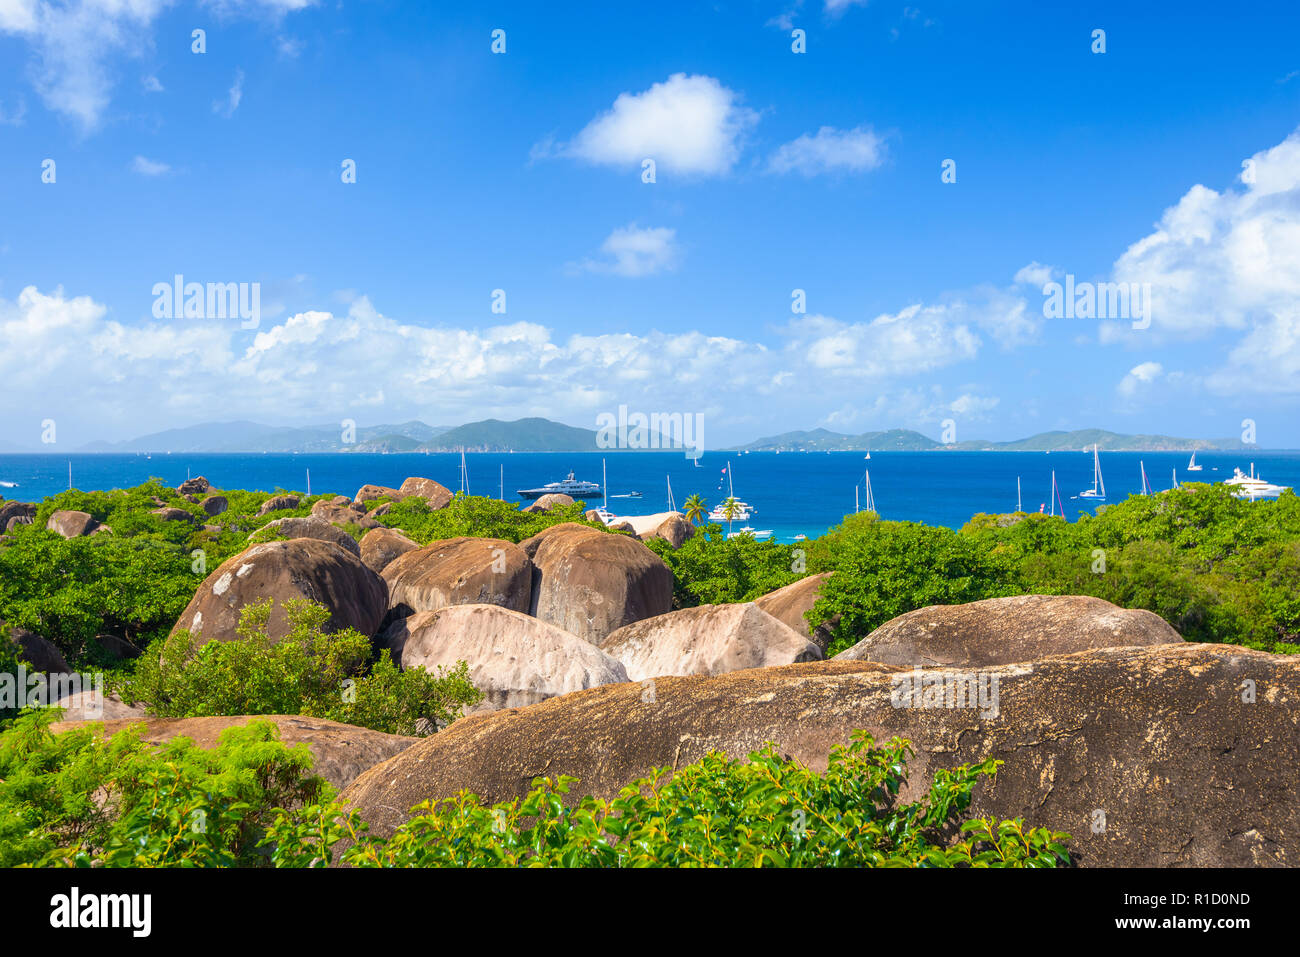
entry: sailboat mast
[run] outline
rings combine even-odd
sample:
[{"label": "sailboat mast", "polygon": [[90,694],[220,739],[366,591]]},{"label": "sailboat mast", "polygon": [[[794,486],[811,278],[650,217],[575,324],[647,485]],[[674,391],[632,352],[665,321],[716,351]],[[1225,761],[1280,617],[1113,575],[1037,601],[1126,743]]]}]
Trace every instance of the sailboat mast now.
[{"label": "sailboat mast", "polygon": [[1049,514],[1051,517],[1055,517],[1056,491],[1056,486],[1055,473],[1053,469],[1051,474],[1050,505],[1051,510]]},{"label": "sailboat mast", "polygon": [[311,494],[310,470],[306,468],[306,484],[307,494],[310,498]]},{"label": "sailboat mast", "polygon": [[1023,511],[1022,507],[1021,492],[1021,481],[1020,476],[1017,476],[1017,512]]},{"label": "sailboat mast", "polygon": [[603,505],[602,507],[607,509],[608,495],[607,475],[606,466],[606,460],[602,457],[602,479]]}]

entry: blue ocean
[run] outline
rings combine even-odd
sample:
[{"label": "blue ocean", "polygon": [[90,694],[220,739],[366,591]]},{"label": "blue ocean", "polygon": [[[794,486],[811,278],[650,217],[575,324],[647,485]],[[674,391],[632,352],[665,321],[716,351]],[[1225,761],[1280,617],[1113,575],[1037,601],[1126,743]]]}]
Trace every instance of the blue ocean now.
[{"label": "blue ocean", "polygon": [[[1025,511],[1050,510],[1050,486],[1054,471],[1067,517],[1073,520],[1099,503],[1073,497],[1093,484],[1092,452],[876,452],[867,461],[862,452],[705,452],[697,467],[680,452],[548,453],[466,453],[469,493],[521,501],[515,491],[562,479],[572,470],[579,479],[602,482],[602,464],[608,477],[608,509],[618,515],[637,515],[667,510],[669,484],[678,507],[689,495],[699,493],[711,507],[728,495],[728,464],[735,495],[756,509],[748,524],[788,543],[798,535],[816,537],[864,504],[867,472],[876,508],[881,517],[958,528],[977,512],[1012,512],[1017,506],[1017,478]],[[217,488],[306,491],[309,471],[311,492],[353,495],[362,484],[397,486],[409,475],[429,477],[454,490],[461,488],[460,454],[339,454],[158,454],[0,455],[0,484],[0,496],[32,502],[70,487],[88,491],[133,486],[154,477],[173,487],[191,476],[203,475]],[[1100,460],[1108,504],[1140,492],[1142,467],[1155,491],[1168,489],[1174,481],[1222,482],[1239,466],[1279,485],[1300,486],[1300,452],[1197,452],[1201,472],[1187,472],[1187,452],[1101,452]]]}]

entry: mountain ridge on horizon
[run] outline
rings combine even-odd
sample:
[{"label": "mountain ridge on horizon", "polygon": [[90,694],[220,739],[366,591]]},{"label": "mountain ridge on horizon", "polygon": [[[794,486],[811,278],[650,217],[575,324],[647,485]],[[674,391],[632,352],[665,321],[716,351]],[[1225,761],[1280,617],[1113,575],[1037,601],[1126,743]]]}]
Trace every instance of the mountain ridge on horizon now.
[{"label": "mountain ridge on horizon", "polygon": [[[76,453],[221,453],[490,452],[514,451],[545,452],[598,451],[597,432],[539,417],[511,420],[487,419],[455,426],[430,426],[418,420],[355,428],[354,442],[344,442],[341,429],[328,426],[271,426],[244,420],[202,423],[189,427],[165,430],[117,443],[97,441],[76,448]],[[1011,441],[967,440],[945,444],[910,429],[888,429],[852,435],[821,428],[786,432],[727,447],[736,451],[1059,451],[1080,449],[1096,443],[1099,449],[1109,451],[1205,451],[1259,448],[1235,439],[1182,438],[1155,434],[1121,434],[1102,429],[1055,430]],[[46,450],[0,441],[0,453],[38,453]],[[637,451],[610,447],[602,451]]]}]

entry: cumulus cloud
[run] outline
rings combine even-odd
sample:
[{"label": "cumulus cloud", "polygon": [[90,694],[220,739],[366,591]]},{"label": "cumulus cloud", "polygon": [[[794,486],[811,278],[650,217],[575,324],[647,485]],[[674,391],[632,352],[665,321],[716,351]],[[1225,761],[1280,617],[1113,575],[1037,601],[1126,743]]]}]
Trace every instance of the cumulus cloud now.
[{"label": "cumulus cloud", "polygon": [[739,95],[711,76],[678,73],[640,93],[620,93],[610,110],[592,120],[569,143],[556,146],[544,144],[533,152],[575,157],[596,164],[637,167],[646,158],[654,159],[658,168],[683,174],[722,175],[731,170],[738,158],[744,136],[757,121],[757,113],[739,104]]},{"label": "cumulus cloud", "polygon": [[1295,392],[1295,372],[1300,366],[1300,338],[1296,334],[1296,304],[1300,299],[1300,134],[1299,130],[1277,145],[1254,155],[1243,164],[1240,187],[1219,191],[1197,184],[1163,214],[1154,231],[1131,245],[1114,265],[1115,281],[1151,284],[1152,297],[1151,329],[1134,331],[1127,323],[1102,324],[1101,341],[1133,344],[1202,338],[1224,330],[1241,332],[1242,338],[1228,351],[1226,365],[1207,377],[1208,388],[1220,393],[1242,389],[1265,392]]},{"label": "cumulus cloud", "polygon": [[838,130],[829,126],[822,126],[815,135],[805,134],[779,148],[769,160],[769,167],[773,172],[782,173],[796,171],[806,176],[832,172],[865,172],[879,167],[884,162],[884,140],[867,125],[848,130]]},{"label": "cumulus cloud", "polygon": [[160,176],[170,172],[171,168],[167,163],[151,160],[143,156],[137,155],[132,162],[131,167],[134,171],[142,175],[152,177]]},{"label": "cumulus cloud", "polygon": [[664,227],[642,228],[633,223],[612,231],[600,247],[604,258],[584,261],[576,267],[579,271],[602,272],[632,278],[639,278],[674,269],[679,261],[679,250],[674,229]]},{"label": "cumulus cloud", "polygon": [[824,9],[827,15],[833,17],[838,17],[842,15],[850,8],[856,6],[867,6],[869,0],[825,0]]},{"label": "cumulus cloud", "polygon": [[[321,309],[298,312],[252,330],[241,330],[239,320],[122,320],[92,298],[27,288],[12,302],[0,300],[0,378],[15,404],[92,429],[116,423],[102,435],[125,435],[220,418],[266,419],[267,410],[292,409],[301,422],[337,421],[353,410],[393,422],[428,414],[432,407],[447,421],[538,414],[580,423],[623,402],[650,408],[693,410],[739,422],[776,398],[791,415],[824,416],[824,393],[797,383],[834,381],[836,401],[868,407],[890,388],[898,395],[909,378],[974,358],[981,349],[981,325],[948,306],[915,306],[865,322],[844,322],[828,316],[800,317],[775,331],[770,343],[693,331],[557,336],[554,330],[528,321],[480,328],[415,325],[384,315],[365,297],[355,298],[343,314]],[[958,400],[974,414],[980,407],[976,398]]]},{"label": "cumulus cloud", "polygon": [[1125,397],[1130,398],[1137,394],[1141,386],[1154,382],[1164,373],[1163,367],[1160,363],[1152,361],[1146,361],[1132,368],[1128,374],[1122,379],[1117,388],[1118,392]]},{"label": "cumulus cloud", "polygon": [[1018,285],[1027,285],[1040,287],[1053,280],[1058,271],[1055,267],[1049,266],[1033,261],[1016,272],[1014,282]]}]

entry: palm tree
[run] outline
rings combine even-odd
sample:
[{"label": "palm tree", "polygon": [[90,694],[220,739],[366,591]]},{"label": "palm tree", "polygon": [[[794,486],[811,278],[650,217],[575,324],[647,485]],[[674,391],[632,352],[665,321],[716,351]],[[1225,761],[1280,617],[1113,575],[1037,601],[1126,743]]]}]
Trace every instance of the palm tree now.
[{"label": "palm tree", "polygon": [[706,516],[707,502],[698,494],[693,494],[684,501],[683,505],[685,517],[692,525]]},{"label": "palm tree", "polygon": [[733,496],[729,496],[722,502],[722,516],[728,520],[728,532],[730,536],[733,518],[742,511],[739,500]]}]

